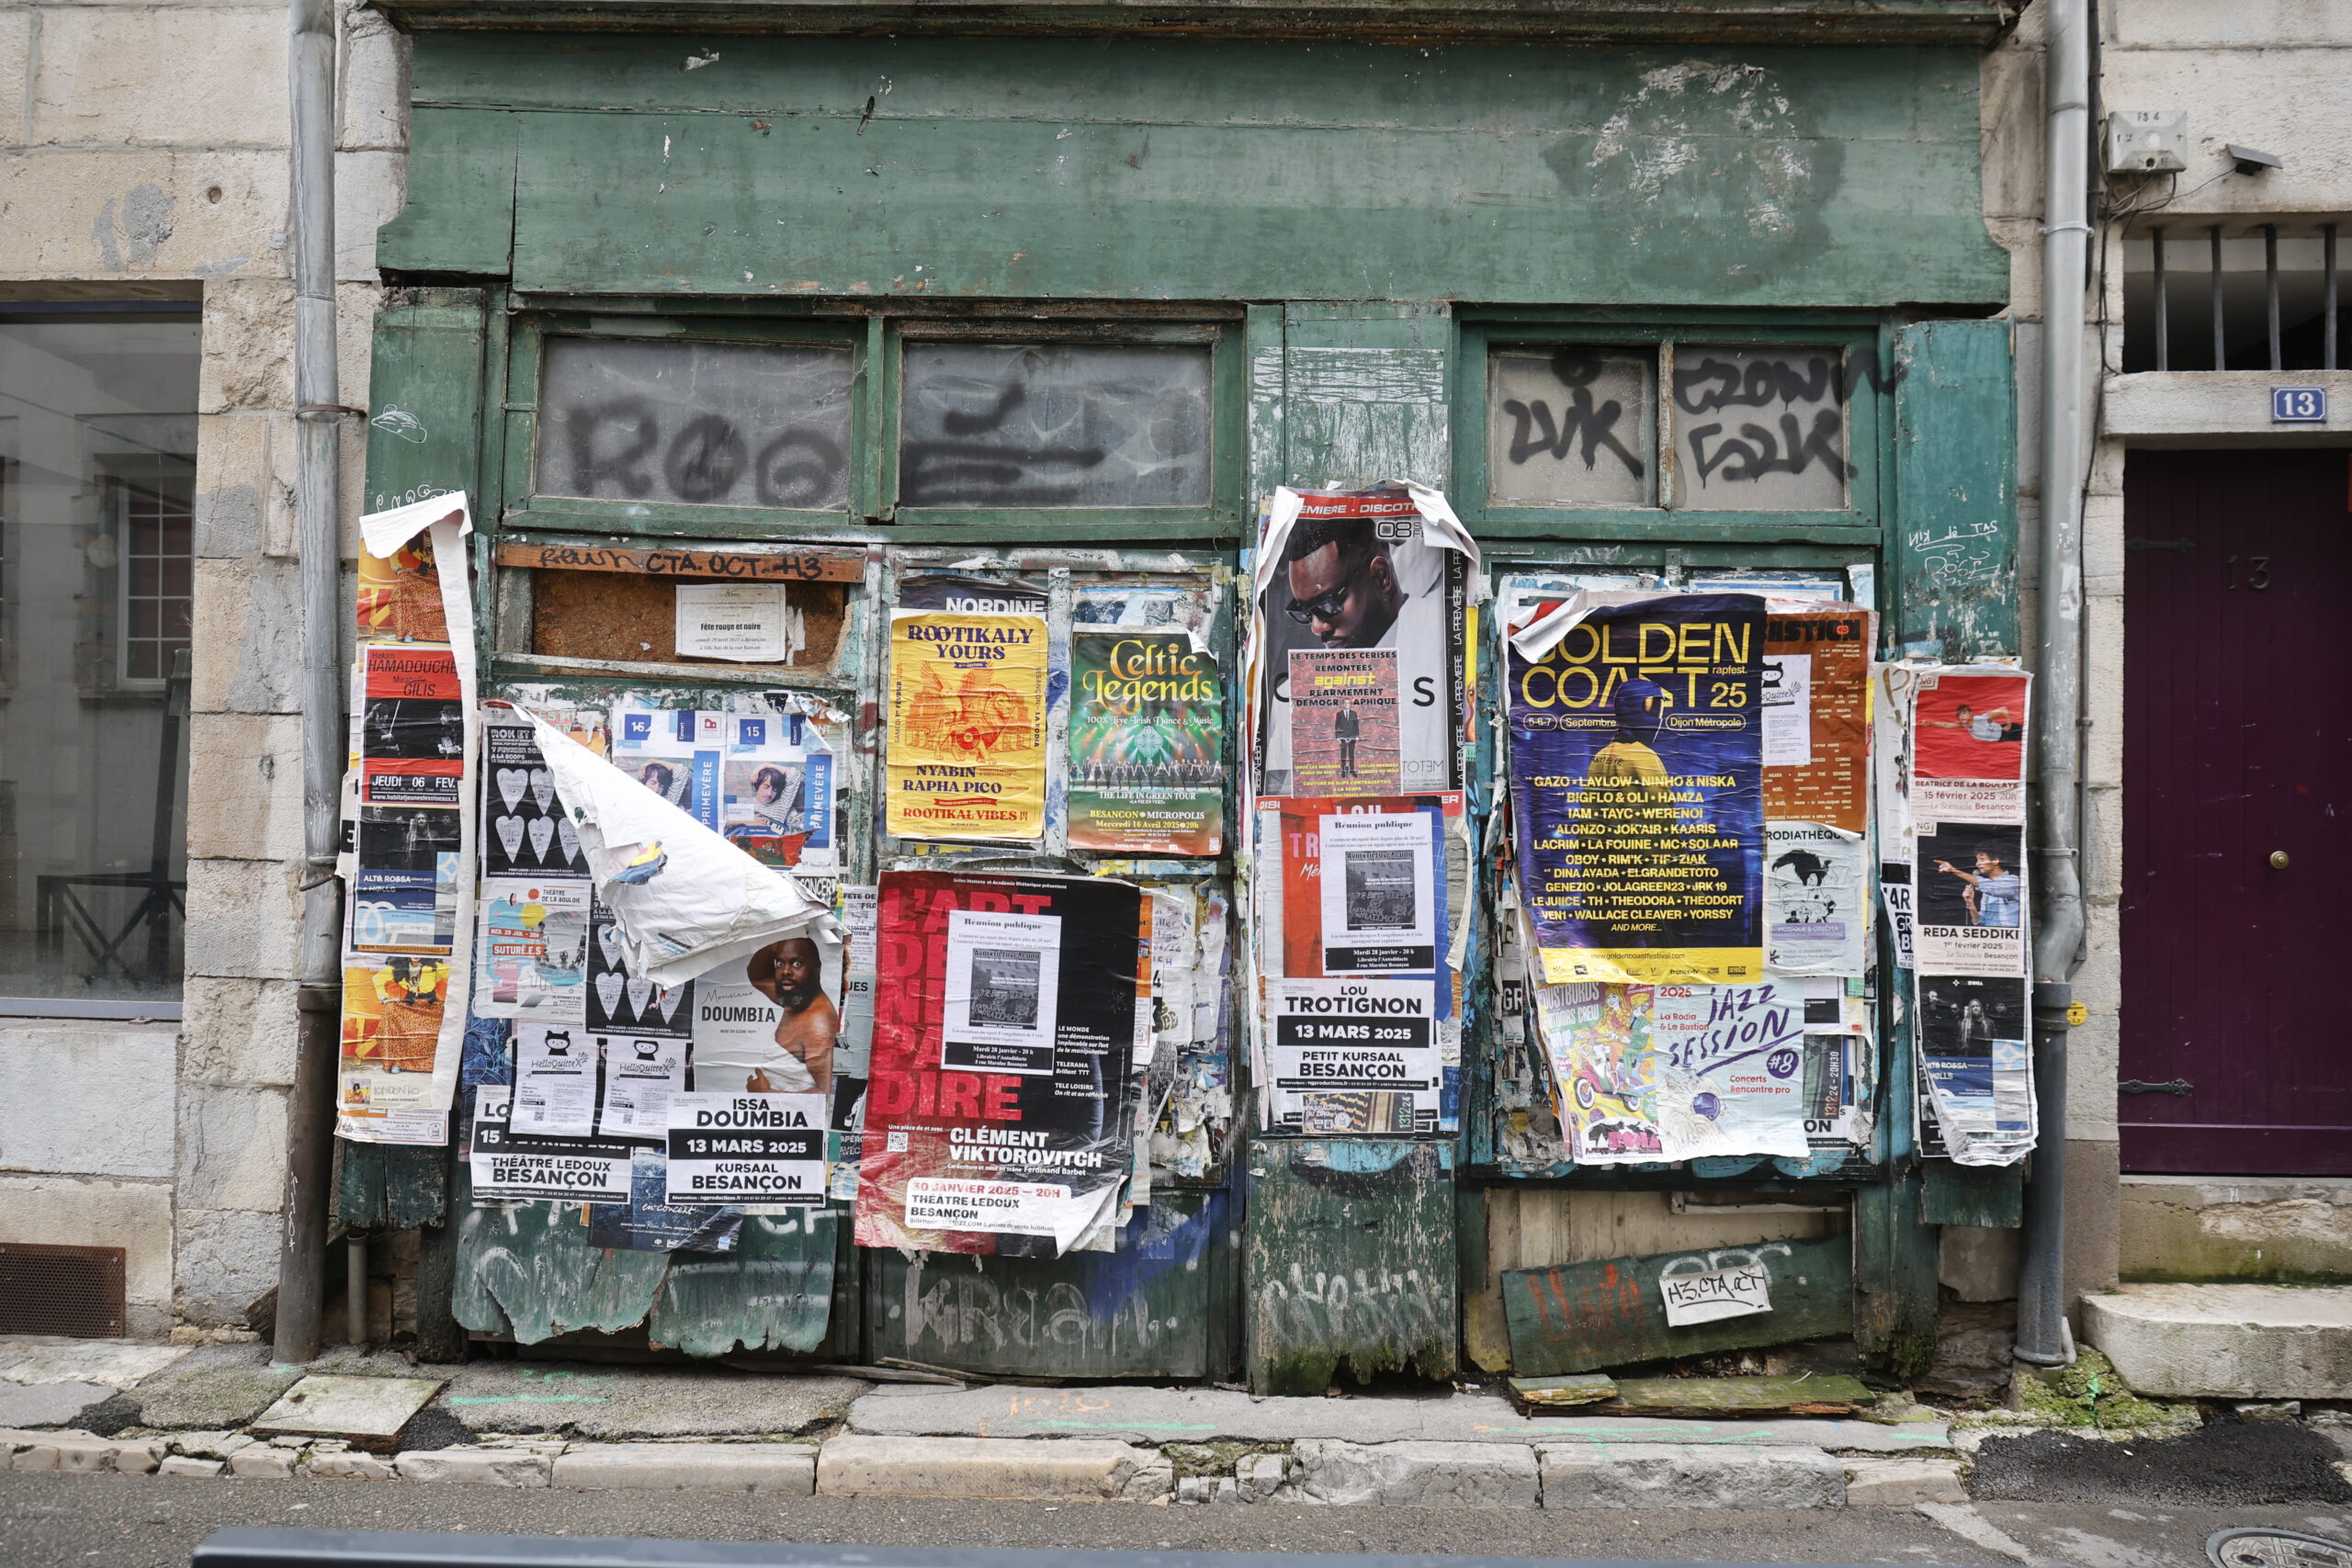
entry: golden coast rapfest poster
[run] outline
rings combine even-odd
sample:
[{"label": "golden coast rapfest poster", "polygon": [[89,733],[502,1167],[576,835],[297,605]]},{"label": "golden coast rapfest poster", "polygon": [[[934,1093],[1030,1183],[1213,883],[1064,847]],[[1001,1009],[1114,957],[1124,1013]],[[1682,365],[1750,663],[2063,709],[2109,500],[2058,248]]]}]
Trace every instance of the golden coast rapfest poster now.
[{"label": "golden coast rapfest poster", "polygon": [[[886,775],[886,830],[895,836],[918,839],[1033,840],[1043,835],[1046,771],[1047,629],[1041,599],[1035,614],[976,612],[953,607],[909,607],[903,600],[891,623],[889,733]],[[945,606],[970,599],[947,594]]]}]

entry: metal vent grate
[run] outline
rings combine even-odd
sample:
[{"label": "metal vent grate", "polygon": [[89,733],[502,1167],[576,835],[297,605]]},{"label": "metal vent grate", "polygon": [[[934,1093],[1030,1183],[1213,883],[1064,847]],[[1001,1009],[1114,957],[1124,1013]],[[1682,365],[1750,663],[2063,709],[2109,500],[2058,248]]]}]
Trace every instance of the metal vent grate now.
[{"label": "metal vent grate", "polygon": [[0,1334],[48,1335],[78,1337],[120,1337],[127,1334],[125,1294],[125,1250],[119,1247],[0,1243]]}]

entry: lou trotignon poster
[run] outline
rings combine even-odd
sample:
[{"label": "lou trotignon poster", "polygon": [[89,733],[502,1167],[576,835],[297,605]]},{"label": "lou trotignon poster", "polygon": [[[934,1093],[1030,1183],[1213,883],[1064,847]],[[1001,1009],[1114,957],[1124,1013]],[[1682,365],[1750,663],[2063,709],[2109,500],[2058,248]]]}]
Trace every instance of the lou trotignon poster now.
[{"label": "lou trotignon poster", "polygon": [[535,1136],[513,1132],[509,1120],[513,1092],[504,1086],[478,1086],[469,1155],[473,1195],[477,1201],[553,1200],[572,1202],[628,1202],[633,1146],[626,1142],[589,1137]]},{"label": "lou trotignon poster", "polygon": [[887,872],[880,877],[875,1022],[856,1208],[860,1246],[1054,1258],[1118,1214],[1122,1187],[1135,1165],[1138,1051],[1148,1046],[1153,1021],[1148,898],[1125,881],[1008,873]]},{"label": "lou trotignon poster", "polygon": [[1413,1134],[1437,1131],[1443,1074],[1438,1048],[1435,987],[1430,981],[1368,979],[1283,979],[1272,982],[1273,1122],[1279,1128],[1314,1134]]},{"label": "lou trotignon poster", "polygon": [[888,749],[884,784],[886,832],[902,838],[1033,841],[1045,832],[1048,669],[1046,594],[1024,581],[923,574],[904,580],[890,621]]},{"label": "lou trotignon poster", "polygon": [[1507,669],[1512,795],[1521,887],[1545,984],[1588,981],[1716,984],[1758,980],[1763,973],[1762,732],[1759,715],[1765,602],[1751,594],[1695,594],[1656,598],[1608,595],[1512,632]]},{"label": "lou trotignon poster", "polygon": [[1466,534],[1458,547],[1430,543],[1431,534],[1453,536],[1424,512],[1430,502],[1397,486],[1352,492],[1277,492],[1276,527],[1268,532],[1259,623],[1264,790],[1276,795],[1379,795],[1444,789],[1458,783],[1455,650],[1462,645],[1468,562]]},{"label": "lou trotignon poster", "polygon": [[1068,841],[1071,848],[1125,855],[1214,856],[1221,852],[1225,789],[1223,741],[1225,691],[1216,658],[1183,627],[1075,627],[1071,632],[1072,696],[1069,729]]}]

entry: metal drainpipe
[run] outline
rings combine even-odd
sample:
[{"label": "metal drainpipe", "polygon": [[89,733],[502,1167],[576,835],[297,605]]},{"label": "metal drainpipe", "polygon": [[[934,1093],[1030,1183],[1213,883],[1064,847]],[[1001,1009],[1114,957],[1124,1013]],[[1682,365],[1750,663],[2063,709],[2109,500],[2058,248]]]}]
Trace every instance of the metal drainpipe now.
[{"label": "metal drainpipe", "polygon": [[2075,1356],[2065,1317],[2064,1204],[2069,982],[2085,927],[2078,859],[2083,649],[2082,519],[2085,278],[2088,234],[2089,43],[2086,0],[2046,0],[2047,112],[2043,275],[2044,337],[2040,592],[2034,737],[2038,781],[2036,863],[2041,907],[2034,950],[2035,1087],[2041,1122],[2027,1198],[2015,1358],[2040,1366],[2065,1365]]},{"label": "metal drainpipe", "polygon": [[[339,1042],[341,890],[335,879],[341,781],[345,757],[341,667],[339,477],[340,419],[335,335],[334,186],[336,17],[334,0],[289,0],[291,190],[290,236],[296,295],[296,400],[300,445],[296,505],[300,588],[305,844],[297,1065],[288,1108],[288,1166],[273,1357],[279,1363],[308,1361],[319,1354],[333,1158],[333,1091]],[[353,1314],[364,1324],[364,1300]]]}]

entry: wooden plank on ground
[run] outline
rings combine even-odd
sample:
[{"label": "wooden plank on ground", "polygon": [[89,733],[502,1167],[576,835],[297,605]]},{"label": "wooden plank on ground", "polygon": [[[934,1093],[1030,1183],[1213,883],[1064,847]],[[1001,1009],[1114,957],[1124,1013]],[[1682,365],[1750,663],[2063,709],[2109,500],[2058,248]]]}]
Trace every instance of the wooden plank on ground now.
[{"label": "wooden plank on ground", "polygon": [[1843,1416],[1872,1402],[1874,1395],[1856,1378],[1841,1376],[1810,1377],[1743,1376],[1739,1377],[1619,1380],[1617,1400],[1595,1406],[1597,1413],[1661,1417],[1716,1418],[1723,1416]]},{"label": "wooden plank on ground", "polygon": [[1595,1404],[1617,1398],[1618,1383],[1605,1373],[1582,1373],[1544,1378],[1513,1377],[1508,1381],[1511,1395],[1523,1410],[1532,1414],[1547,1410]]},{"label": "wooden plank on ground", "polygon": [[[1514,1369],[1523,1376],[1543,1377],[1738,1348],[1785,1343],[1850,1332],[1853,1315],[1851,1244],[1842,1235],[1818,1240],[1791,1240],[1691,1253],[1672,1253],[1507,1271],[1501,1278]],[[1678,1326],[1667,1323],[1660,1278],[1752,1264],[1767,1269],[1771,1312]]]}]

